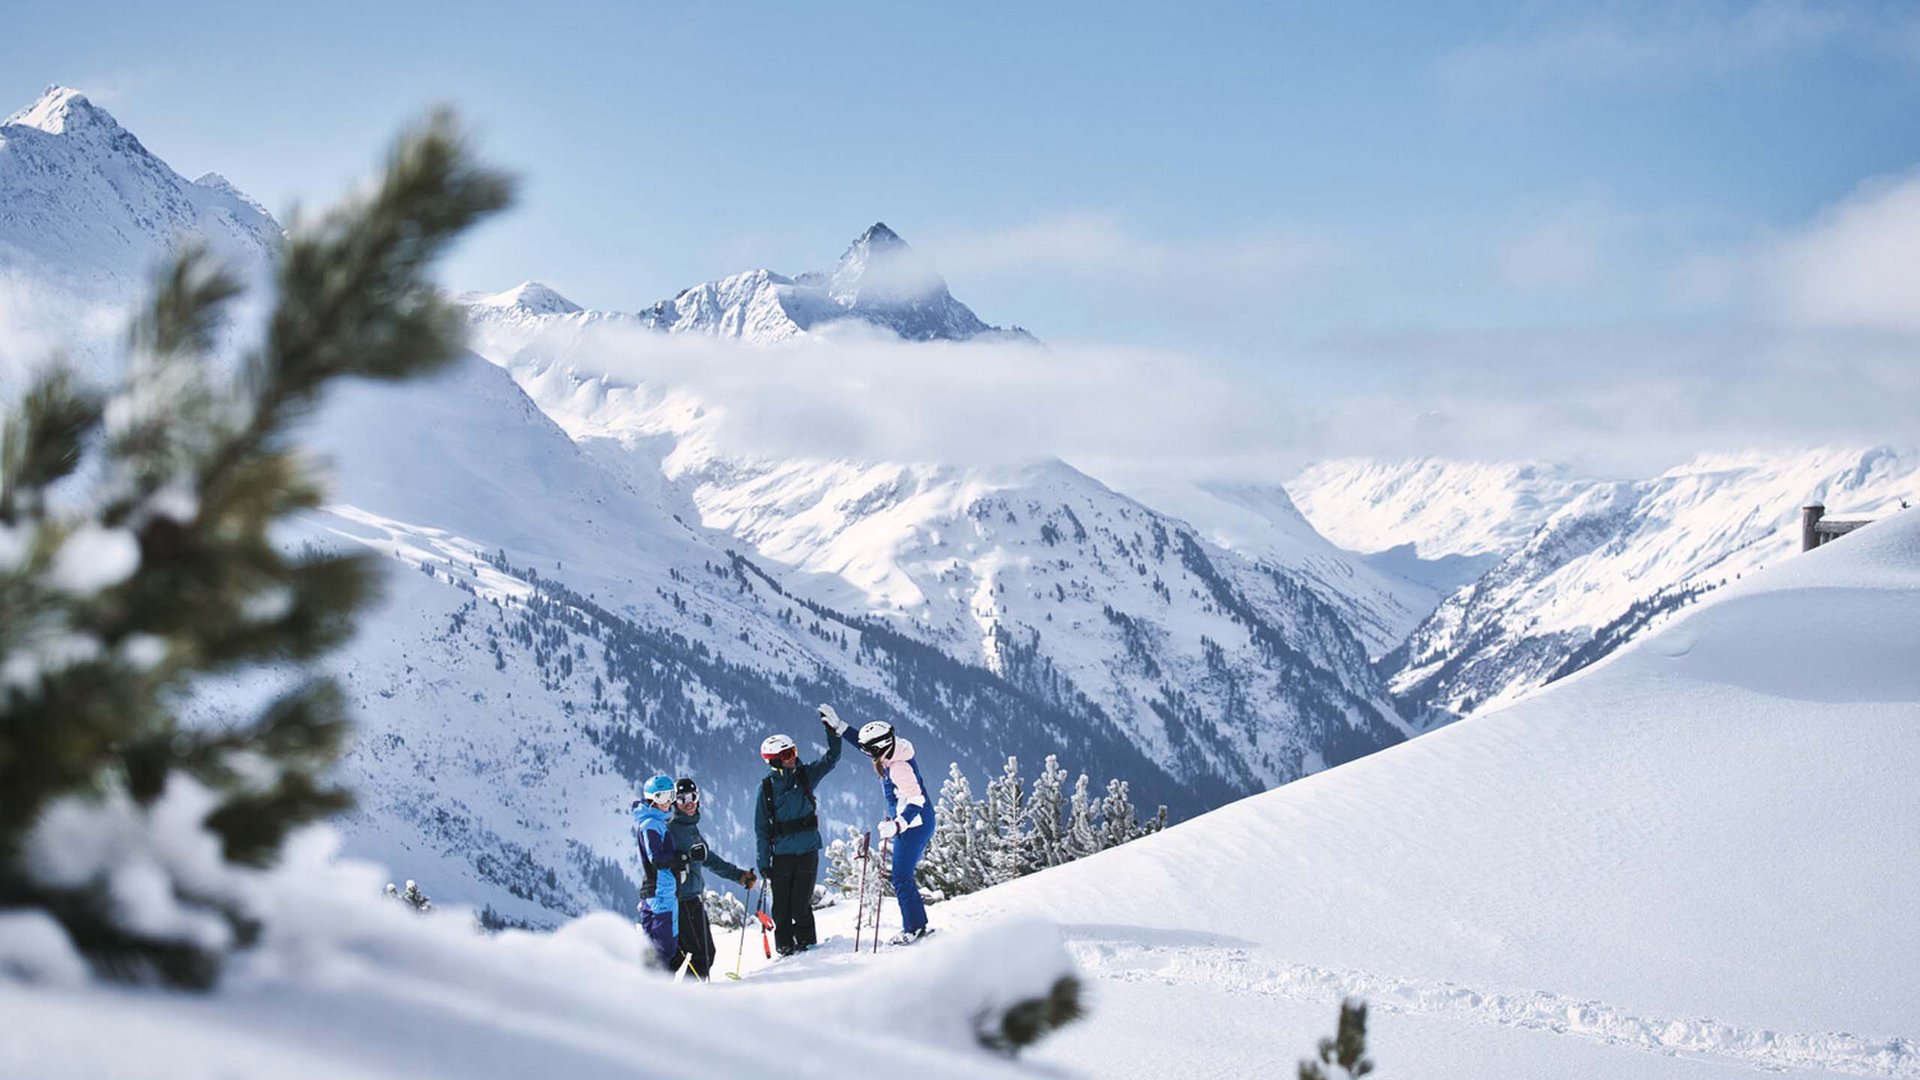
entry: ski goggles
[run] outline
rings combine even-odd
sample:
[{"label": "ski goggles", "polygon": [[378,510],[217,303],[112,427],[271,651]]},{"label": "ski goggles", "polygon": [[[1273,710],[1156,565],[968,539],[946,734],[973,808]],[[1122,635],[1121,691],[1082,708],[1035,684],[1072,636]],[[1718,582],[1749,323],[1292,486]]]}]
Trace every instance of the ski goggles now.
[{"label": "ski goggles", "polygon": [[701,800],[697,790],[690,790],[675,793],[673,801],[677,805],[685,807],[697,806]]},{"label": "ski goggles", "polygon": [[765,757],[769,762],[784,768],[792,768],[798,763],[799,757],[797,748],[790,747],[780,751],[777,755]]}]

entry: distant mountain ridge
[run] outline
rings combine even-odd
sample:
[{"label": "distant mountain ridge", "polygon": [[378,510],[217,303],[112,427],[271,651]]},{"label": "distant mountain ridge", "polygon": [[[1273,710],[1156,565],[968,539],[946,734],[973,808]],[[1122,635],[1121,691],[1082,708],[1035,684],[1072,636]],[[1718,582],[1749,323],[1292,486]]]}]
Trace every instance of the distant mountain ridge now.
[{"label": "distant mountain ridge", "polygon": [[1407,715],[1465,716],[1505,704],[1602,658],[1692,603],[1708,600],[1719,587],[1798,552],[1800,506],[1821,500],[1836,514],[1882,515],[1920,494],[1920,452],[1877,447],[1707,454],[1648,479],[1603,481],[1580,478],[1559,467],[1508,463],[1346,461],[1312,468],[1292,485],[1317,525],[1332,534],[1396,548],[1403,563],[1414,549],[1426,558],[1406,572],[1437,565],[1433,557],[1491,559],[1485,571],[1447,597],[1380,665]]},{"label": "distant mountain ridge", "polygon": [[761,268],[692,287],[639,313],[642,325],[672,333],[697,333],[761,343],[777,342],[848,320],[886,329],[909,341],[961,341],[992,337],[1031,342],[1032,336],[1019,327],[1003,328],[987,324],[953,296],[931,262],[883,223],[875,223],[852,242],[832,269],[789,277]]}]

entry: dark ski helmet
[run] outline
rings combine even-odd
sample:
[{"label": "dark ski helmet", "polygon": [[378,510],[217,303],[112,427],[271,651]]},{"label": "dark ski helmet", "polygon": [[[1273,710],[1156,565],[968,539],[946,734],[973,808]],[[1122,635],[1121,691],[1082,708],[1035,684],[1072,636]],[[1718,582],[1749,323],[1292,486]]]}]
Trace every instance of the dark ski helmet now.
[{"label": "dark ski helmet", "polygon": [[676,805],[689,806],[697,806],[700,800],[699,790],[695,781],[689,777],[684,777],[675,781],[674,787],[673,800]]}]

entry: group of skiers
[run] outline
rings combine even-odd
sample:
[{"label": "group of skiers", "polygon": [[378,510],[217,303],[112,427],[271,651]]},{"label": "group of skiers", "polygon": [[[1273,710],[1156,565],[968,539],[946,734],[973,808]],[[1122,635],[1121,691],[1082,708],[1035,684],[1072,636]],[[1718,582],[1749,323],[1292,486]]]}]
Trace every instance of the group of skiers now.
[{"label": "group of skiers", "polygon": [[642,864],[641,923],[664,969],[686,968],[699,978],[710,975],[717,952],[703,900],[707,871],[751,891],[759,884],[769,891],[776,948],[782,957],[814,947],[817,941],[812,902],[822,847],[815,790],[840,759],[843,743],[851,743],[870,757],[886,798],[889,815],[878,824],[879,836],[892,847],[891,879],[903,925],[893,944],[908,944],[928,934],[926,911],[913,875],[934,831],[934,816],[911,744],[886,721],[873,721],[854,731],[825,703],[817,710],[829,744],[817,761],[802,762],[794,739],[785,734],[769,735],[759,749],[768,766],[753,807],[758,856],[751,870],[738,867],[709,849],[700,832],[700,793],[695,780],[658,775],[648,780],[633,807]]}]

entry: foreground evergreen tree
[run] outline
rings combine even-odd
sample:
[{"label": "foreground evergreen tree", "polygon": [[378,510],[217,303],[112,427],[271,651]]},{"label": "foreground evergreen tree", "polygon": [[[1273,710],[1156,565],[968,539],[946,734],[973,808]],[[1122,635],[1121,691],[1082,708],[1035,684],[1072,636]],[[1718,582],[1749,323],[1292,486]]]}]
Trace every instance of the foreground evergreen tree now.
[{"label": "foreground evergreen tree", "polygon": [[1365,1032],[1367,1007],[1364,1001],[1350,999],[1342,1002],[1336,1037],[1319,1040],[1317,1058],[1300,1060],[1297,1073],[1299,1080],[1329,1080],[1328,1066],[1337,1067],[1351,1080],[1367,1075],[1373,1071],[1374,1063],[1365,1056]]},{"label": "foreground evergreen tree", "polygon": [[[313,665],[348,636],[355,616],[376,591],[370,557],[309,550],[294,555],[273,542],[273,529],[323,498],[312,471],[288,445],[288,430],[340,376],[400,379],[431,371],[459,352],[463,322],[428,280],[432,262],[469,225],[508,204],[510,182],[475,163],[451,120],[442,114],[400,141],[372,190],[290,233],[277,269],[277,293],[263,341],[244,355],[237,378],[221,376],[214,346],[238,284],[191,250],[162,274],[153,300],[134,328],[125,384],[108,394],[85,387],[57,364],[39,378],[0,432],[0,908],[49,912],[102,973],[204,988],[216,979],[223,955],[257,936],[245,871],[270,864],[291,829],[342,810],[349,796],[325,780],[348,728],[341,691]],[[266,667],[292,679],[261,711],[188,726],[182,706],[208,679]]]}]

